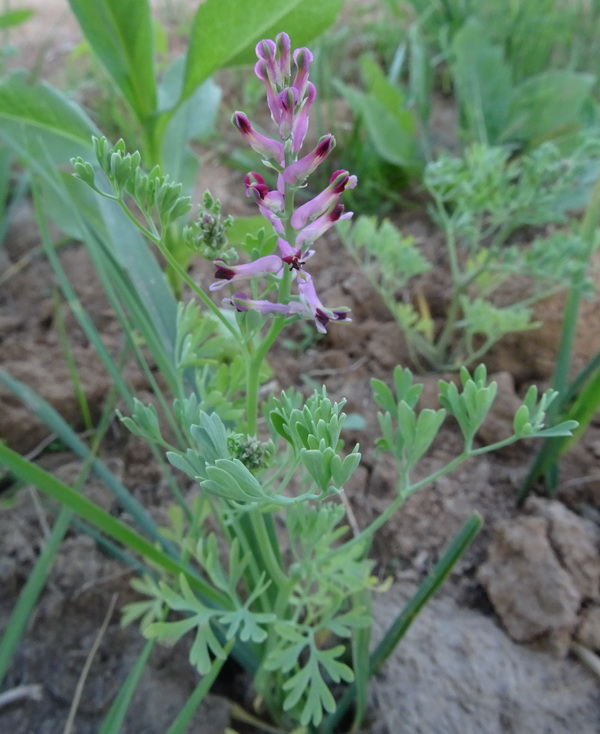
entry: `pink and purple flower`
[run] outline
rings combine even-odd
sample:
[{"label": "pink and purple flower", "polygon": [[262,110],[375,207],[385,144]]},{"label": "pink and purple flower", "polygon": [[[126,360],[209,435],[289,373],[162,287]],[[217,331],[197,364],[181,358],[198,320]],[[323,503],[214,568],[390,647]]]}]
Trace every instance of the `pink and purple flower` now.
[{"label": "pink and purple flower", "polygon": [[210,286],[212,290],[220,289],[229,283],[271,276],[264,295],[277,291],[280,287],[277,282],[286,284],[279,293],[280,301],[264,298],[252,299],[241,291],[223,300],[224,304],[241,312],[252,310],[262,313],[314,319],[316,328],[324,334],[329,321],[349,321],[348,308],[329,309],[322,304],[316,292],[312,277],[303,269],[307,261],[314,253],[310,245],[338,221],[352,216],[339,201],[343,193],[357,185],[356,177],[341,169],[331,176],[329,184],[322,192],[294,210],[293,202],[296,191],[305,185],[306,180],[329,156],[335,145],[335,138],[330,134],[324,135],[313,150],[304,156],[298,156],[308,131],[310,109],[316,97],[316,89],[309,79],[309,69],[314,57],[307,48],[291,49],[290,38],[282,32],[273,40],[267,39],[257,43],[255,73],[265,86],[268,107],[277,129],[277,139],[267,137],[258,132],[242,112],[235,112],[233,121],[247,143],[265,159],[265,164],[277,172],[276,189],[271,190],[264,177],[253,171],[245,177],[246,195],[255,201],[261,213],[277,233],[277,253],[267,255],[245,265],[229,265],[222,260],[216,260],[216,281]]}]

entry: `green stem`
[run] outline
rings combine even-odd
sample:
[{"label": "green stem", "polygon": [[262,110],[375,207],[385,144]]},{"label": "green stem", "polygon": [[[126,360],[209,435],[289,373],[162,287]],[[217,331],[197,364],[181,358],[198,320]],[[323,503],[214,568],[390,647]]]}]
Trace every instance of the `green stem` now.
[{"label": "green stem", "polygon": [[450,341],[453,335],[460,311],[460,299],[468,284],[461,275],[458,258],[457,246],[454,227],[452,221],[446,214],[442,204],[438,202],[438,212],[443,224],[446,235],[446,245],[451,274],[452,294],[445,318],[444,326],[435,346],[435,362],[439,364],[446,361],[445,356]]},{"label": "green stem", "polygon": [[[340,547],[345,549],[371,538],[378,529],[384,525],[410,495],[451,472],[470,458],[495,451],[513,444],[519,440],[519,436],[513,435],[503,440],[477,449],[467,448],[445,466],[421,480],[402,489],[401,488],[406,482],[406,477],[402,477],[398,483],[398,496],[383,513],[378,516],[371,524],[361,531],[359,535],[346,542]],[[337,547],[335,551],[337,553],[339,549]]]},{"label": "green stem", "polygon": [[259,403],[258,396],[260,385],[260,371],[264,361],[270,349],[283,329],[285,322],[285,317],[278,315],[274,319],[267,333],[253,354],[246,355],[246,409],[247,431],[249,435],[253,436],[257,434],[258,412],[258,407]]},{"label": "green stem", "polygon": [[[575,337],[579,308],[586,276],[582,273],[581,277],[574,283],[569,292],[565,306],[563,321],[563,325],[556,366],[553,379],[553,388],[561,393],[567,388],[568,376]],[[594,188],[585,214],[581,229],[581,236],[587,247],[582,259],[582,264],[588,263],[594,250],[597,226],[600,221],[600,178]],[[554,417],[558,408],[558,402],[553,410],[552,406],[548,413],[548,417]]]},{"label": "green stem", "polygon": [[[579,309],[586,275],[582,272],[579,278],[570,288],[565,305],[561,337],[553,379],[552,386],[561,396],[568,391],[568,377],[576,332]],[[596,230],[600,221],[600,178],[594,186],[585,214],[581,229],[581,236],[586,245],[586,250],[582,258],[582,266],[588,264],[594,251],[596,239]],[[547,456],[551,443],[547,438],[542,445],[532,465],[520,491],[517,502],[521,504],[528,496],[535,482],[544,473],[548,476],[552,474],[557,478],[557,463],[550,464]],[[556,420],[563,405],[563,400],[559,397],[547,410],[547,424],[552,425]]]},{"label": "green stem", "polygon": [[258,543],[258,550],[262,558],[264,567],[268,578],[274,582],[279,590],[286,589],[289,585],[289,581],[281,566],[281,560],[276,556],[273,544],[273,539],[267,528],[264,514],[259,512],[254,512],[250,514],[256,542]]}]

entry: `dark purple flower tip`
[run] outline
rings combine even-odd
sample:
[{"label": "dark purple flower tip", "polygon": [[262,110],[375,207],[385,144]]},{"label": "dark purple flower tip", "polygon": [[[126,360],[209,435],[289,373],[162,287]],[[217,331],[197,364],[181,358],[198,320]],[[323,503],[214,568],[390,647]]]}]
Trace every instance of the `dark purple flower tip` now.
[{"label": "dark purple flower tip", "polygon": [[240,132],[250,146],[261,155],[268,159],[274,159],[282,166],[284,157],[284,148],[282,143],[261,134],[253,128],[247,116],[243,112],[236,111],[232,118],[232,122]]},{"label": "dark purple flower tip", "polygon": [[256,172],[252,171],[245,175],[244,181],[246,186],[254,184],[265,185],[265,180],[263,176]]},{"label": "dark purple flower tip", "polygon": [[212,262],[215,265],[216,269],[214,277],[219,280],[231,280],[235,275],[235,271],[229,267],[225,261],[221,260],[216,260]]},{"label": "dark purple flower tip", "polygon": [[335,138],[329,133],[320,139],[315,149],[311,152],[285,168],[282,175],[285,182],[290,185],[294,185],[302,183],[328,156],[335,146]]},{"label": "dark purple flower tip", "polygon": [[315,150],[315,154],[317,158],[324,160],[331,152],[335,146],[335,139],[333,135],[329,133],[322,137],[318,143]]},{"label": "dark purple flower tip", "polygon": [[339,194],[349,188],[355,188],[357,181],[357,177],[353,175],[351,176],[347,170],[338,170],[333,173],[330,179],[330,185],[334,194]]},{"label": "dark purple flower tip", "polygon": [[258,202],[262,202],[269,192],[268,186],[267,186],[263,177],[254,172],[251,172],[245,176],[244,181],[246,189],[246,197],[253,198]]},{"label": "dark purple flower tip", "polygon": [[232,122],[241,133],[245,136],[250,135],[253,129],[251,124],[249,120],[245,114],[237,111],[232,115]]},{"label": "dark purple flower tip", "polygon": [[336,204],[328,215],[329,220],[332,222],[336,222],[341,218],[344,213],[345,209],[344,205],[340,204]]}]

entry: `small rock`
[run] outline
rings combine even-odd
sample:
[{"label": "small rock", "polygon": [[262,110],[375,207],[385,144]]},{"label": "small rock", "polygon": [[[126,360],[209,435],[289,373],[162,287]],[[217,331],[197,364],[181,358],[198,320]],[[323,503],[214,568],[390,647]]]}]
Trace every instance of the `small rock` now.
[{"label": "small rock", "polygon": [[600,606],[595,605],[583,611],[581,622],[576,633],[576,639],[583,645],[593,650],[600,651]]},{"label": "small rock", "polygon": [[573,631],[577,621],[577,613],[582,600],[582,595],[570,575],[561,565],[548,538],[548,521],[540,517],[522,517],[515,520],[501,521],[495,527],[494,538],[488,550],[488,558],[478,571],[478,577],[509,634],[516,642],[530,642],[545,635],[550,642],[557,643],[562,647],[561,652],[566,653],[569,642],[564,633]]},{"label": "small rock", "polygon": [[595,600],[600,599],[600,556],[598,548],[598,531],[592,523],[583,519],[565,507],[561,502],[532,497],[528,499],[524,508],[527,513],[543,517],[549,522],[548,538],[564,568],[568,571],[580,594],[585,598]]}]

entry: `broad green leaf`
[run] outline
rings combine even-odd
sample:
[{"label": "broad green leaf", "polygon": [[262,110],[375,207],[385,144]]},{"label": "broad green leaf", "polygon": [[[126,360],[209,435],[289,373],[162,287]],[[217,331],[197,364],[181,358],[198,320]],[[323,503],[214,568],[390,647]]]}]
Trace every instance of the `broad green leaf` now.
[{"label": "broad green leaf", "polygon": [[420,164],[414,117],[413,113],[405,108],[405,95],[400,89],[388,81],[380,67],[368,56],[362,56],[361,67],[369,93],[361,97],[361,114],[372,141],[379,155],[385,160],[396,165],[406,167],[416,167]]},{"label": "broad green leaf", "polygon": [[35,154],[49,158],[55,163],[65,163],[74,155],[88,155],[91,148],[91,136],[99,133],[96,127],[80,108],[71,102],[59,91],[44,83],[30,83],[27,74],[21,70],[11,74],[0,82],[0,135],[19,156],[24,157],[29,149],[35,148]]},{"label": "broad green leaf", "polygon": [[405,95],[401,89],[389,81],[380,66],[375,62],[371,56],[365,54],[360,59],[360,66],[366,89],[368,90],[369,95],[377,99],[391,113],[395,115],[401,112],[406,104]]},{"label": "broad green leaf", "polygon": [[[174,350],[176,315],[177,306],[175,298],[148,244],[115,202],[97,196],[94,192],[72,176],[62,175],[61,180],[62,186],[53,213],[63,212],[60,222],[67,218],[63,207],[71,207],[71,217],[79,231],[79,238],[85,240],[90,254],[98,269],[111,274],[111,283],[117,295],[122,298],[126,305],[136,309],[141,320],[137,325],[148,344],[158,335],[162,344],[162,350],[171,362]],[[59,210],[59,201],[64,202]],[[77,217],[72,214],[75,209]]]},{"label": "broad green leaf", "polygon": [[471,19],[455,35],[451,46],[452,56],[451,68],[456,95],[458,99],[464,126],[470,138],[490,144],[495,143],[505,128],[511,99],[511,70],[504,58],[501,47],[492,43],[488,38],[484,27],[477,20]]},{"label": "broad green leaf", "polygon": [[279,31],[286,31],[291,38],[292,45],[298,47],[306,44],[334,22],[343,0],[254,0],[248,3],[237,0],[206,0],[199,7],[193,23],[187,60],[184,86],[180,102],[189,97],[197,86],[220,68],[227,66],[253,63],[256,59],[254,49],[259,40],[266,38],[274,38]]},{"label": "broad green leaf", "polygon": [[[161,158],[164,170],[176,181],[182,181],[185,191],[192,191],[199,163],[197,155],[193,154],[186,144],[189,140],[206,138],[213,132],[221,97],[221,90],[213,80],[209,79],[200,84],[186,101],[175,109],[177,102],[182,93],[186,59],[182,54],[168,66],[158,87],[158,108],[164,115],[165,128],[162,138]],[[176,109],[172,114],[167,111]]]},{"label": "broad green leaf", "polygon": [[507,125],[501,140],[517,140],[537,143],[573,132],[581,125],[584,103],[589,99],[596,80],[593,75],[573,72],[568,70],[549,70],[527,79],[514,90]]},{"label": "broad green leaf", "polygon": [[69,0],[70,6],[78,21],[84,34],[95,54],[104,66],[140,121],[147,119],[156,111],[156,92],[153,50],[153,30],[149,4],[147,0]]}]

